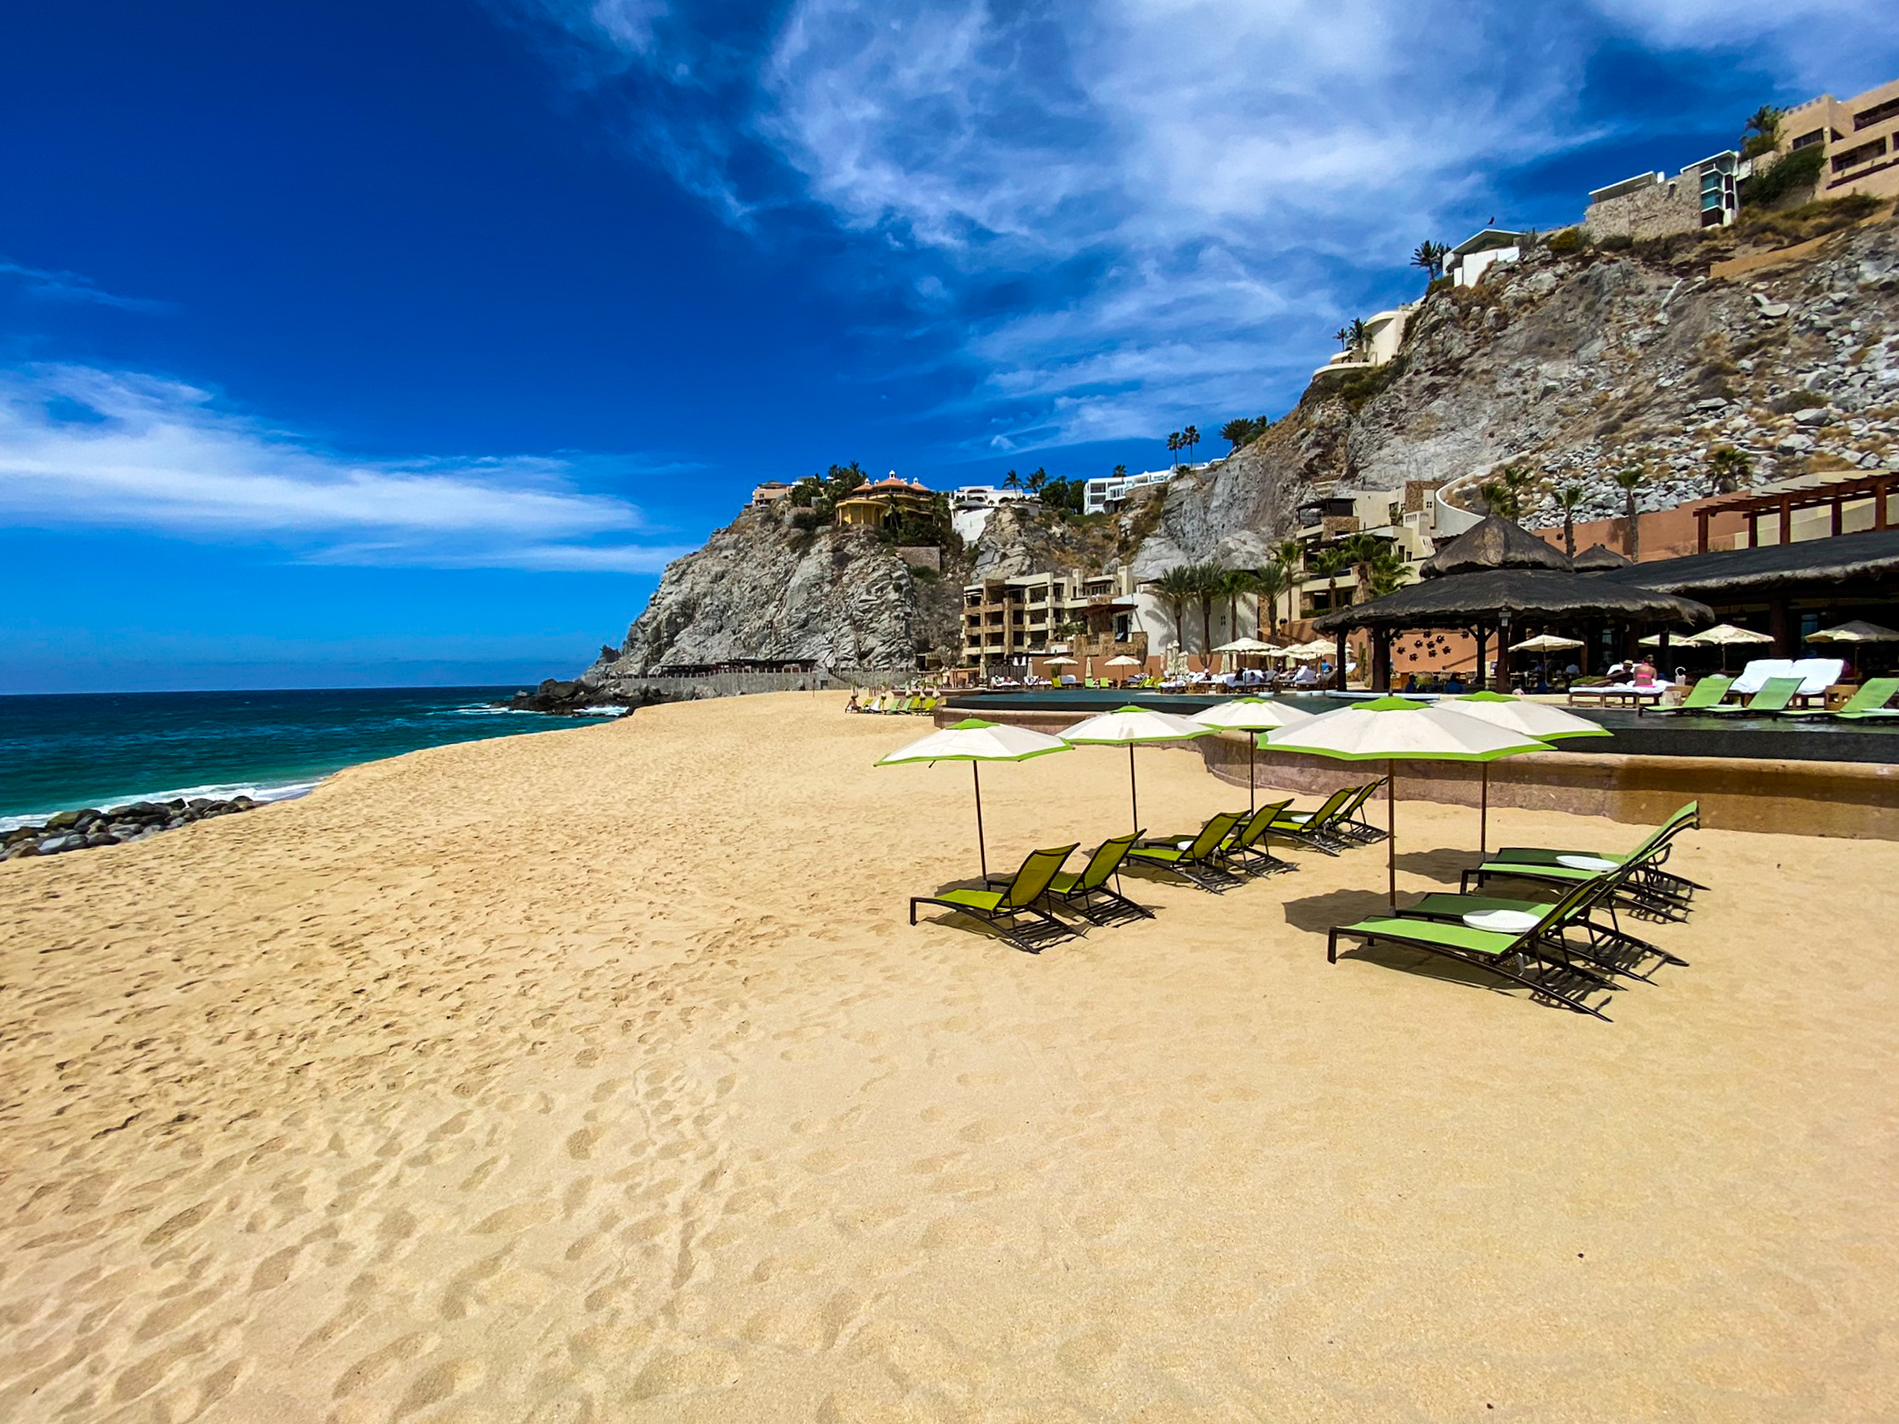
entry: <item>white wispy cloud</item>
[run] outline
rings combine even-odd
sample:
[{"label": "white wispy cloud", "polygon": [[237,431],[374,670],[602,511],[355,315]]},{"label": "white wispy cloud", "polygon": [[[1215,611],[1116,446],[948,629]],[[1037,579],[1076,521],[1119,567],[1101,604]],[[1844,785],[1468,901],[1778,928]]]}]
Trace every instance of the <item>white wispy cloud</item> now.
[{"label": "white wispy cloud", "polygon": [[[1324,353],[1323,333],[1396,290],[1391,275],[1421,238],[1454,239],[1488,215],[1536,226],[1580,217],[1582,192],[1560,213],[1510,211],[1498,177],[1601,138],[1577,111],[1593,58],[1612,41],[1813,75],[1856,46],[1855,64],[1899,62],[1899,42],[1867,35],[1865,0],[1592,0],[1565,6],[1486,0],[809,0],[749,11],[750,25],[731,24],[732,6],[667,7],[658,0],[518,0],[561,28],[572,74],[618,66],[653,152],[736,222],[755,228],[769,202],[813,204],[866,245],[850,280],[883,283],[915,313],[909,335],[932,331],[955,348],[969,394],[956,407],[987,412],[971,442],[1059,443],[1164,429],[1169,421],[1247,410],[1284,395]],[[759,199],[758,154],[777,163],[792,196]],[[755,196],[740,199],[739,157]]]},{"label": "white wispy cloud", "polygon": [[186,384],[140,373],[59,364],[0,371],[0,519],[37,526],[137,529],[196,539],[264,541],[307,561],[652,573],[684,550],[634,540],[648,526],[639,509],[624,500],[575,488],[573,460],[537,457],[368,461],[348,458],[296,434],[220,408],[210,393]]},{"label": "white wispy cloud", "polygon": [[30,295],[43,300],[96,304],[132,311],[155,313],[172,310],[171,304],[151,299],[124,297],[103,289],[90,279],[78,273],[32,267],[0,257],[0,279],[10,279],[18,283]]}]

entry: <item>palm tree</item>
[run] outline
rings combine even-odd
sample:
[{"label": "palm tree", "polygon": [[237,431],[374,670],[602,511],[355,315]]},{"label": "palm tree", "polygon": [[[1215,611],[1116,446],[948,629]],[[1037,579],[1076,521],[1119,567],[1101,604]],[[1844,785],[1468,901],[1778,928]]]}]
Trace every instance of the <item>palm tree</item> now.
[{"label": "palm tree", "polygon": [[1227,439],[1235,453],[1244,445],[1254,438],[1256,431],[1255,423],[1249,418],[1237,418],[1227,422],[1221,427],[1220,434],[1221,438]]},{"label": "palm tree", "polygon": [[1166,571],[1156,578],[1146,581],[1146,585],[1167,604],[1175,632],[1175,646],[1185,651],[1184,629],[1185,608],[1188,601],[1197,595],[1198,576],[1194,565],[1180,565]]},{"label": "palm tree", "polygon": [[1189,459],[1191,462],[1193,450],[1197,447],[1200,437],[1196,426],[1189,424],[1182,433],[1182,445],[1189,450]]},{"label": "palm tree", "polygon": [[1625,492],[1625,515],[1627,527],[1627,555],[1632,562],[1639,562],[1639,517],[1637,505],[1637,491],[1646,482],[1646,471],[1637,465],[1613,475],[1614,482]]},{"label": "palm tree", "polygon": [[1337,544],[1320,548],[1308,554],[1305,565],[1312,575],[1327,578],[1328,598],[1328,612],[1339,607],[1337,596],[1339,576],[1351,568],[1351,560]]},{"label": "palm tree", "polygon": [[1387,546],[1376,555],[1368,567],[1367,590],[1371,598],[1380,598],[1394,591],[1409,581],[1413,572],[1412,567],[1401,558],[1392,547]]},{"label": "palm tree", "polygon": [[1172,432],[1167,439],[1167,446],[1170,456],[1170,463],[1174,463],[1173,457],[1177,455],[1184,443],[1183,437],[1180,432]]},{"label": "palm tree", "polygon": [[1039,468],[1028,477],[1027,488],[1030,492],[1039,494],[1049,481],[1045,469]]},{"label": "palm tree", "polygon": [[1564,485],[1557,493],[1556,501],[1563,514],[1563,529],[1565,553],[1573,558],[1575,554],[1575,513],[1584,501],[1585,492],[1582,486],[1575,484]]},{"label": "palm tree", "polygon": [[1745,454],[1732,446],[1724,445],[1716,448],[1710,453],[1711,493],[1716,495],[1733,492],[1746,483],[1751,472],[1751,462]]},{"label": "palm tree", "polygon": [[1204,661],[1211,649],[1211,617],[1215,602],[1224,595],[1224,583],[1225,569],[1216,563],[1204,562],[1189,566],[1193,577],[1193,596],[1201,615],[1201,652]]},{"label": "palm tree", "polygon": [[1118,479],[1125,478],[1127,474],[1127,467],[1123,464],[1117,464],[1113,470],[1113,477]]},{"label": "palm tree", "polygon": [[1350,567],[1358,587],[1358,602],[1372,596],[1373,570],[1390,551],[1388,543],[1374,535],[1360,532],[1340,540],[1336,547],[1340,558],[1346,566]]},{"label": "palm tree", "polygon": [[1410,264],[1424,269],[1431,280],[1442,276],[1444,259],[1449,249],[1443,245],[1427,239],[1413,253]]},{"label": "palm tree", "polygon": [[1287,622],[1295,621],[1298,616],[1297,603],[1306,547],[1297,540],[1288,538],[1280,541],[1271,551],[1271,560],[1285,572],[1288,607]]},{"label": "palm tree", "polygon": [[1011,469],[1007,473],[1003,482],[1004,487],[1012,490],[1021,488],[1022,482],[1020,477],[1015,470]]},{"label": "palm tree", "polygon": [[1262,631],[1267,642],[1272,642],[1276,634],[1277,622],[1277,599],[1291,587],[1291,573],[1284,564],[1274,561],[1250,571],[1252,587],[1248,590],[1258,595],[1260,612],[1263,620]]},{"label": "palm tree", "polygon": [[1778,147],[1784,111],[1771,105],[1763,105],[1745,121],[1742,157],[1752,158],[1771,151]]},{"label": "palm tree", "polygon": [[1366,359],[1369,353],[1370,331],[1367,325],[1362,319],[1354,318],[1348,331],[1350,349],[1359,360]]},{"label": "palm tree", "polygon": [[1228,625],[1228,640],[1237,639],[1240,635],[1237,612],[1240,599],[1258,591],[1258,580],[1254,571],[1245,567],[1222,570],[1221,589],[1227,601]]},{"label": "palm tree", "polygon": [[1335,339],[1340,344],[1341,348],[1347,347],[1350,342],[1350,330],[1344,326],[1334,333]]}]

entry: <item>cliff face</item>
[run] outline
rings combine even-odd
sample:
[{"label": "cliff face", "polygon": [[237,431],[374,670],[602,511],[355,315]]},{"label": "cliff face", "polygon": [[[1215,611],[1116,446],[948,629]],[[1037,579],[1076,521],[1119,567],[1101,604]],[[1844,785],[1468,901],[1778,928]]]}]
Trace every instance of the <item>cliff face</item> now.
[{"label": "cliff face", "polygon": [[1890,216],[1832,235],[1812,254],[1732,280],[1710,278],[1708,258],[1732,254],[1734,236],[1563,256],[1535,247],[1518,266],[1494,268],[1477,289],[1432,293],[1414,315],[1399,359],[1375,372],[1316,380],[1297,408],[1241,452],[1135,499],[1115,520],[1065,522],[1031,505],[1000,509],[968,549],[946,550],[939,578],[913,570],[872,534],[842,528],[799,534],[777,510],[748,510],[696,552],[670,566],[617,656],[597,663],[585,680],[600,687],[668,665],[738,658],[814,658],[829,666],[911,667],[918,653],[958,654],[961,584],[971,579],[1131,562],[1143,578],[1189,560],[1256,565],[1294,524],[1298,506],[1318,494],[1399,489],[1407,480],[1476,482],[1512,462],[1532,469],[1526,523],[1557,524],[1553,492],[1574,483],[1585,491],[1578,521],[1621,515],[1625,498],[1611,476],[1636,464],[1648,472],[1639,507],[1665,508],[1715,492],[1711,450],[1733,445],[1751,460],[1751,483],[1817,470],[1899,468],[1899,235]]},{"label": "cliff face", "polygon": [[1539,247],[1517,266],[1493,268],[1479,288],[1430,295],[1413,318],[1400,359],[1353,384],[1334,375],[1316,381],[1299,406],[1255,443],[1214,468],[1170,483],[1160,524],[1136,564],[1144,576],[1191,558],[1251,563],[1313,494],[1401,488],[1407,480],[1478,480],[1506,464],[1525,462],[1537,478],[1525,520],[1556,523],[1555,489],[1578,483],[1586,496],[1578,520],[1619,516],[1625,498],[1611,476],[1634,465],[1648,472],[1639,507],[1663,508],[1715,493],[1710,450],[1730,444],[1750,458],[1754,483],[1825,469],[1899,467],[1899,233],[1889,218],[1832,236],[1812,255],[1732,280],[1712,279],[1705,258],[1683,261],[1665,247],[1559,257]]}]

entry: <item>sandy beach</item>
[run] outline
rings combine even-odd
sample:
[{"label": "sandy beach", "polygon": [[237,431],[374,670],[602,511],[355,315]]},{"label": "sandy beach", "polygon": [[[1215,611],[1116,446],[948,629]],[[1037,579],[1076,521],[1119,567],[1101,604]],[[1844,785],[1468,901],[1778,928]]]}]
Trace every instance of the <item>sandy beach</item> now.
[{"label": "sandy beach", "polygon": [[[906,898],[975,871],[968,768],[871,768],[927,721],[842,715],[842,697],[788,694],[648,709],[616,725],[435,749],[345,772],[307,798],[114,848],[0,866],[0,1418],[23,1421],[382,1421],[859,1420],[1337,1420],[1866,1421],[1891,1419],[1899,1392],[1899,985],[1889,960],[1899,845],[1704,831],[1685,838],[1676,864],[1713,887],[1689,923],[1643,931],[1692,962],[1615,996],[1605,1024],[1382,954],[1325,962],[1323,929],[1382,906],[1383,848],[1324,858],[1219,897],[1155,880],[1129,881],[1160,918],[1026,955],[946,918],[906,925]],[[1091,748],[985,774],[991,863],[1125,829],[1126,757]],[[1142,810],[1160,832],[1245,801],[1187,750],[1151,750],[1140,755]],[[1400,891],[1442,888],[1473,856],[1473,812],[1401,804]],[[1642,827],[1510,809],[1492,812],[1492,843],[1629,846]]]}]

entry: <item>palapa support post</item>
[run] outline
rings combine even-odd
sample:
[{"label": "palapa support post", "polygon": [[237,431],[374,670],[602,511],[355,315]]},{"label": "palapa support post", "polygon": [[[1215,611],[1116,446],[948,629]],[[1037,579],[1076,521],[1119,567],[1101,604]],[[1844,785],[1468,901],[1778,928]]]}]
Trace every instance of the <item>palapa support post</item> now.
[{"label": "palapa support post", "polygon": [[1395,864],[1395,780],[1396,760],[1388,760],[1387,793],[1387,831],[1389,902],[1392,909],[1396,908]]},{"label": "palapa support post", "polygon": [[979,763],[972,759],[971,763],[974,785],[979,847],[979,860],[984,881],[987,885],[986,846],[983,826],[980,787]]}]

